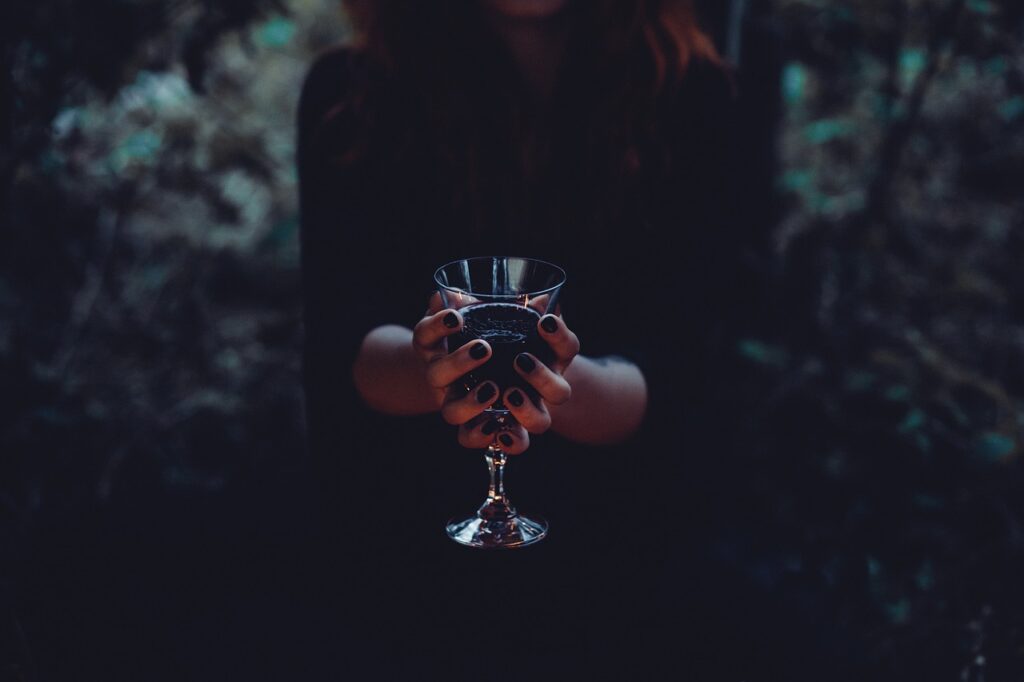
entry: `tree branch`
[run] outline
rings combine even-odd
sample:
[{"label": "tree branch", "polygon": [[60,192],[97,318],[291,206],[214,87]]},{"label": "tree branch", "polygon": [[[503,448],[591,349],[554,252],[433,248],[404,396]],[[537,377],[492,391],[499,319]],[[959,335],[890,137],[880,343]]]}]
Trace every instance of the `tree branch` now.
[{"label": "tree branch", "polygon": [[890,190],[902,153],[919,121],[924,101],[933,80],[939,69],[947,43],[951,43],[955,35],[957,26],[967,0],[952,0],[938,21],[928,44],[928,59],[925,68],[915,81],[905,105],[903,115],[893,118],[880,146],[877,165],[868,188],[866,202],[859,223],[864,226],[873,224],[884,218],[889,208]]}]

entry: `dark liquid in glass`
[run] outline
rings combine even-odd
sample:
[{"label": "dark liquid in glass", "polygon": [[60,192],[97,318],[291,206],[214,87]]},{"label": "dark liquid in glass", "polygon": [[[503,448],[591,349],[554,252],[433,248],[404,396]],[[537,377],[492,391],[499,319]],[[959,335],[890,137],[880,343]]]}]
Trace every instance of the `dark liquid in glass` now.
[{"label": "dark liquid in glass", "polygon": [[[515,356],[526,351],[547,365],[554,361],[554,355],[549,345],[539,336],[537,325],[541,315],[533,309],[519,305],[504,303],[487,303],[469,306],[460,310],[465,322],[462,329],[448,338],[449,352],[453,352],[463,345],[477,339],[484,339],[491,345],[492,355],[485,364],[464,376],[462,381],[466,390],[471,390],[481,382],[489,380],[494,381],[502,392],[512,386],[518,386],[534,401],[539,395],[519,375],[514,368]],[[494,405],[494,409],[505,409],[500,400]]]}]

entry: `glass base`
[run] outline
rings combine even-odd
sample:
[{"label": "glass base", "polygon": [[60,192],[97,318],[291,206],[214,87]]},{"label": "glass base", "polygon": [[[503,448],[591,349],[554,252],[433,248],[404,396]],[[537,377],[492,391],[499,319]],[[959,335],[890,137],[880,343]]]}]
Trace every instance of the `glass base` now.
[{"label": "glass base", "polygon": [[446,527],[447,535],[456,542],[465,546],[486,549],[510,549],[528,546],[542,540],[548,533],[548,523],[540,518],[530,519],[516,514],[513,518],[488,520],[477,515],[462,521],[451,520]]}]

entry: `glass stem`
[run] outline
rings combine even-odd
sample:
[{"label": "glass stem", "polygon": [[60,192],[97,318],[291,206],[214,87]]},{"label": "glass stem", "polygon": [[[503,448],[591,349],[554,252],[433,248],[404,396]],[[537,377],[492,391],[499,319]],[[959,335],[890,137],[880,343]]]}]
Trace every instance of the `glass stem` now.
[{"label": "glass stem", "polygon": [[504,472],[507,459],[507,454],[496,444],[492,444],[488,448],[485,458],[490,476],[490,482],[486,501],[478,512],[479,516],[488,520],[506,520],[514,518],[517,514],[505,494],[504,487]]},{"label": "glass stem", "polygon": [[504,501],[504,484],[503,480],[505,467],[507,460],[507,455],[498,447],[493,445],[488,447],[488,452],[485,456],[490,476],[490,483],[488,493],[488,500],[492,502],[500,501]]}]

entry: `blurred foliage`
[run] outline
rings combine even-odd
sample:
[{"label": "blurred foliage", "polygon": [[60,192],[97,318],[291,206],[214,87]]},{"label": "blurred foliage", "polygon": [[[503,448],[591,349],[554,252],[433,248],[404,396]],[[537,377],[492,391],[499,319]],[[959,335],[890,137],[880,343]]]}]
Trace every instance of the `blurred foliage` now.
[{"label": "blurred foliage", "polygon": [[1024,600],[1018,583],[1024,551],[1021,450],[1024,421],[1024,230],[1024,114],[1024,8],[1019,3],[942,0],[855,3],[814,0],[777,0],[775,18],[787,53],[780,83],[786,110],[779,140],[782,167],[777,182],[787,206],[774,238],[775,308],[780,330],[765,331],[764,338],[739,340],[737,351],[761,376],[748,384],[748,435],[759,482],[751,509],[776,509],[767,534],[773,546],[749,547],[740,561],[760,568],[773,587],[792,590],[795,604],[828,602],[822,613],[867,640],[867,653],[898,679],[918,679],[926,671],[966,680],[1015,679],[1024,671]]},{"label": "blurred foliage", "polygon": [[4,48],[11,64],[10,139],[1,163],[6,185],[0,252],[0,385],[7,387],[0,399],[0,448],[5,453],[0,480],[6,513],[23,522],[47,507],[63,508],[111,495],[125,470],[129,480],[149,480],[184,489],[214,489],[256,461],[301,451],[301,406],[298,349],[300,330],[294,116],[303,76],[315,53],[347,34],[337,2],[311,0],[247,2],[107,0],[101,3],[59,2],[7,4],[3,11],[21,32],[7,36]]},{"label": "blurred foliage", "polygon": [[[746,532],[722,533],[719,550],[766,587],[792,596],[793,609],[842,624],[874,663],[907,679],[920,678],[922,662],[961,680],[1010,679],[1024,656],[1022,429],[1024,425],[1024,111],[1024,7],[1012,0],[775,0],[769,23],[786,56],[779,83],[786,110],[778,137],[782,168],[776,181],[786,209],[764,269],[773,273],[773,325],[734,343],[741,369],[727,385],[746,448],[747,477],[738,482],[752,524]],[[4,187],[0,257],[0,532],[23,533],[36,517],[143,491],[217,491],[237,475],[301,449],[297,233],[293,116],[302,76],[316,52],[348,34],[334,0],[103,0],[95,2],[11,0],[0,10],[6,62],[0,178]]]}]

